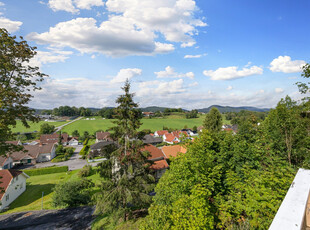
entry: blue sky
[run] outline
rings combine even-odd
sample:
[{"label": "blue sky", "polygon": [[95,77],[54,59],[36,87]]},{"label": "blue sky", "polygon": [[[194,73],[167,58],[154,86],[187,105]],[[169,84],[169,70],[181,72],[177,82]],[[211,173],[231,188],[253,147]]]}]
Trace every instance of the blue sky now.
[{"label": "blue sky", "polygon": [[292,1],[272,1],[262,0],[244,1],[212,0],[206,1],[198,0],[42,0],[0,0],[0,27],[5,27],[11,34],[23,36],[31,45],[38,47],[38,54],[30,63],[40,67],[41,71],[49,75],[48,79],[42,83],[42,90],[35,93],[30,106],[37,108],[53,108],[62,105],[94,107],[114,106],[117,95],[122,93],[120,88],[127,77],[132,82],[132,91],[136,93],[135,99],[142,107],[155,105],[190,109],[207,107],[214,104],[236,106],[274,107],[280,99],[288,95],[297,100],[301,98],[294,83],[303,80],[300,76],[302,66],[309,61],[310,20],[309,16],[310,2],[306,0]]}]

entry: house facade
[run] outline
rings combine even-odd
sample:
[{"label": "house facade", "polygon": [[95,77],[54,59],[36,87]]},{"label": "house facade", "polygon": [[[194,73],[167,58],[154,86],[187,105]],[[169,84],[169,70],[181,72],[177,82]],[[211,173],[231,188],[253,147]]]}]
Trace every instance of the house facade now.
[{"label": "house facade", "polygon": [[29,176],[23,172],[18,170],[9,169],[5,170],[0,170],[0,179],[2,191],[0,193],[0,211],[4,209],[4,208],[8,206],[18,197],[26,190],[26,179],[30,177]]},{"label": "house facade", "polygon": [[110,135],[110,133],[108,132],[96,132],[96,143],[105,141],[109,141],[111,140]]},{"label": "house facade", "polygon": [[4,156],[0,156],[0,170],[7,169],[11,169],[13,166],[13,160],[12,158],[8,156],[9,157]]}]

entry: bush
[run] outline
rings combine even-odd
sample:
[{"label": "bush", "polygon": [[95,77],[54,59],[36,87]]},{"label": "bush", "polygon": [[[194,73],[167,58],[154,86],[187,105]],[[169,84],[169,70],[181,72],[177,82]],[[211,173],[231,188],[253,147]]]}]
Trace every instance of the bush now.
[{"label": "bush", "polygon": [[94,183],[89,180],[83,179],[81,180],[75,180],[63,182],[56,185],[54,189],[53,188],[54,193],[52,197],[52,205],[55,207],[76,207],[82,205],[87,205],[90,203],[91,199],[90,188],[94,186]]},{"label": "bush", "polygon": [[86,165],[78,172],[78,176],[81,177],[87,177],[91,175],[92,175],[93,170],[91,165]]},{"label": "bush", "polygon": [[68,166],[63,166],[59,167],[51,166],[53,167],[41,168],[33,169],[23,170],[27,175],[32,176],[41,175],[57,173],[63,172],[67,172],[68,170]]},{"label": "bush", "polygon": [[51,160],[52,163],[62,162],[63,160],[63,158],[57,158],[57,157]]},{"label": "bush", "polygon": [[83,144],[84,146],[87,145],[89,138],[88,137],[84,140]]},{"label": "bush", "polygon": [[86,145],[84,145],[84,146],[81,150],[79,154],[83,156],[86,156],[90,147]]}]

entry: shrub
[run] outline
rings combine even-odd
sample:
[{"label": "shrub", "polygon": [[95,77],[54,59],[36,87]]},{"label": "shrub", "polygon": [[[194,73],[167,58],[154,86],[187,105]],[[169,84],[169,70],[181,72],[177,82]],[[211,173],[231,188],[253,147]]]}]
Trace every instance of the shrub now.
[{"label": "shrub", "polygon": [[63,160],[63,158],[57,158],[57,157],[51,160],[52,163],[62,162]]},{"label": "shrub", "polygon": [[78,176],[81,177],[87,177],[91,175],[92,175],[93,170],[91,165],[86,165],[78,172]]},{"label": "shrub", "polygon": [[94,186],[94,183],[89,180],[83,179],[81,180],[75,180],[63,182],[56,185],[54,189],[53,188],[54,193],[52,197],[52,205],[55,207],[74,207],[82,205],[86,205],[90,203],[91,199],[91,195],[89,189],[90,188]]},{"label": "shrub", "polygon": [[27,175],[32,176],[41,175],[57,173],[63,172],[67,172],[68,170],[68,166],[63,166],[59,167],[51,166],[53,167],[41,168],[33,169],[23,170]]}]

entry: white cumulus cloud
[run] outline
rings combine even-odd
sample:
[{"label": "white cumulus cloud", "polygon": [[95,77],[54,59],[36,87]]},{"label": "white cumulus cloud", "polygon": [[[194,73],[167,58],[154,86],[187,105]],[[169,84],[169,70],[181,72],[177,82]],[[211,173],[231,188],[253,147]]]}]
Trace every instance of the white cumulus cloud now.
[{"label": "white cumulus cloud", "polygon": [[9,33],[11,33],[15,32],[20,29],[20,27],[23,23],[19,21],[14,21],[4,17],[0,17],[0,28],[4,28],[8,30]]},{"label": "white cumulus cloud", "polygon": [[216,70],[207,70],[203,71],[203,74],[206,76],[211,77],[211,80],[229,80],[241,78],[254,75],[260,75],[263,73],[263,69],[260,67],[256,66],[248,67],[250,68],[245,67],[240,70],[239,71],[237,66],[232,66],[230,67],[221,67]]},{"label": "white cumulus cloud", "polygon": [[175,71],[172,67],[168,66],[165,69],[165,70],[157,72],[154,72],[158,79],[159,78],[183,78],[187,77],[193,79],[194,77],[195,76],[193,72],[181,73],[179,73],[175,72]]},{"label": "white cumulus cloud", "polygon": [[233,89],[233,87],[231,86],[229,86],[225,89],[229,91]]},{"label": "white cumulus cloud", "polygon": [[279,57],[274,59],[270,64],[270,70],[273,72],[280,72],[289,73],[300,72],[302,67],[302,66],[306,64],[306,62],[302,60],[291,60],[291,57],[289,56],[279,56]]},{"label": "white cumulus cloud", "polygon": [[[35,41],[41,44],[48,44],[63,47],[67,46],[76,49],[81,52],[98,52],[106,55],[113,56],[142,55],[151,55],[170,52],[174,50],[174,45],[170,42],[181,43],[182,47],[191,46],[195,44],[194,36],[198,34],[198,27],[207,26],[201,19],[195,17],[195,13],[198,9],[194,0],[145,0],[141,1],[133,0],[109,0],[105,3],[108,16],[106,20],[98,23],[94,18],[76,18],[69,21],[61,22],[50,28],[49,31],[42,33],[30,33],[27,38]],[[87,9],[91,7],[100,5],[103,1],[94,0],[90,1],[82,0],[50,0],[49,5],[54,11],[63,10],[74,13],[78,13],[79,9]],[[165,41],[158,42],[159,37],[163,37]]]},{"label": "white cumulus cloud", "polygon": [[63,62],[67,59],[69,58],[69,56],[74,52],[68,51],[62,51],[54,50],[52,51],[37,51],[37,55],[33,58],[30,60],[29,65],[36,67],[40,67],[44,64],[52,63]]},{"label": "white cumulus cloud", "polygon": [[127,78],[129,80],[135,76],[141,75],[142,74],[142,70],[137,68],[128,68],[126,69],[121,69],[118,73],[111,81],[111,83],[121,83],[126,81]]},{"label": "white cumulus cloud", "polygon": [[89,10],[94,6],[104,6],[104,2],[101,0],[49,0],[48,5],[53,11],[64,11],[69,12],[74,14],[79,13],[79,9],[85,9]]}]

